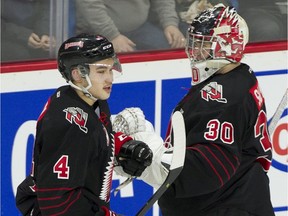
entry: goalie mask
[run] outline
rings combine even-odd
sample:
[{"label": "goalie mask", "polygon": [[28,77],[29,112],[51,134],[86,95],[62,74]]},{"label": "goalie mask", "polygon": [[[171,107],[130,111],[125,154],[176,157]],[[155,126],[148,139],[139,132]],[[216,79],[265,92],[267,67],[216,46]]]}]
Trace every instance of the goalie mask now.
[{"label": "goalie mask", "polygon": [[[108,71],[112,71],[113,76],[121,75],[122,70],[121,65],[114,51],[113,44],[104,37],[100,35],[95,35],[81,34],[65,41],[60,47],[58,53],[58,69],[63,77],[72,87],[77,89],[83,91],[85,95],[95,100],[96,100],[88,90],[92,85],[89,76],[91,66],[94,67],[102,67],[107,68]],[[80,72],[81,76],[87,80],[88,86],[84,88],[84,87],[81,88],[73,83],[71,72],[73,68],[77,68]],[[105,64],[98,65],[96,61],[113,58],[113,65],[103,65]]]},{"label": "goalie mask", "polygon": [[233,62],[238,62],[242,59],[244,50],[247,43],[249,34],[247,25],[244,19],[237,14],[236,10],[232,7],[227,7],[222,4],[218,4],[202,12],[194,19],[187,31],[187,36],[186,53],[191,63],[192,75],[192,84],[196,85],[202,82],[211,76],[222,67]]}]

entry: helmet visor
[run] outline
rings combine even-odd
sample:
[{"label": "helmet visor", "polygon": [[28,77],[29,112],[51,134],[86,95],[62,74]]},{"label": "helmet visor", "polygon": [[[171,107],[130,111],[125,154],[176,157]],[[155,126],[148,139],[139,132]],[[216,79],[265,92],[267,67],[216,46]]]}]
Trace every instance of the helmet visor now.
[{"label": "helmet visor", "polygon": [[120,77],[122,74],[122,68],[120,63],[117,57],[115,56],[116,57],[112,57],[112,59],[111,63],[89,63],[84,64],[90,68],[90,73],[94,73],[94,75],[98,81],[102,81],[108,77],[113,78],[113,80],[116,78]]}]

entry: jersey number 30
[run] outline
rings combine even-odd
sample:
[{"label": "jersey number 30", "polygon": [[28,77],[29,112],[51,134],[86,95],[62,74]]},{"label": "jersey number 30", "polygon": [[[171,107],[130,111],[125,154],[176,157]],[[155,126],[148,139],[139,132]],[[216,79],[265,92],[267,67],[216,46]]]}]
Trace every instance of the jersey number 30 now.
[{"label": "jersey number 30", "polygon": [[68,165],[68,156],[66,155],[62,155],[59,159],[55,164],[53,168],[53,172],[56,173],[57,173],[58,179],[69,179],[69,171],[70,169]]},{"label": "jersey number 30", "polygon": [[204,133],[204,137],[208,140],[210,140],[214,141],[219,138],[221,139],[223,143],[230,144],[232,144],[234,141],[234,128],[232,124],[228,122],[226,122],[220,123],[219,120],[215,119],[213,119],[208,122],[207,127],[209,130],[209,131]]}]

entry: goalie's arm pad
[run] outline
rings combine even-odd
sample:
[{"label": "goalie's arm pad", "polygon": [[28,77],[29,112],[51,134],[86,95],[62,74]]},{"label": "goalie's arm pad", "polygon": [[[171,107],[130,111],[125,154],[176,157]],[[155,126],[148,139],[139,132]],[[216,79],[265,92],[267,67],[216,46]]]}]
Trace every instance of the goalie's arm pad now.
[{"label": "goalie's arm pad", "polygon": [[142,174],[138,179],[140,179],[155,188],[159,188],[162,184],[166,178],[168,174],[168,170],[164,165],[164,163],[168,165],[169,166],[172,159],[172,154],[169,153],[169,149],[166,148],[163,144],[163,139],[158,135],[154,132],[139,132],[132,135],[132,137],[136,140],[140,140],[146,143],[149,147],[152,150],[153,154],[152,164],[146,168]]}]

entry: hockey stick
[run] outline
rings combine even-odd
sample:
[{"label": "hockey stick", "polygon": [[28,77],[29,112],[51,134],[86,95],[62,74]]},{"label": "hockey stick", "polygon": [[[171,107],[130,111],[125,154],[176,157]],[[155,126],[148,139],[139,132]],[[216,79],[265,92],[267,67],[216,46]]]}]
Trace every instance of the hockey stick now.
[{"label": "hockey stick", "polygon": [[271,135],[274,130],[276,126],[276,125],[280,119],[282,114],[283,114],[283,112],[287,105],[287,101],[288,89],[286,89],[286,90],[283,97],[282,98],[279,105],[278,106],[274,114],[275,115],[273,115],[268,127],[269,134]]},{"label": "hockey stick", "polygon": [[173,142],[174,146],[172,160],[168,175],[164,182],[160,187],[152,196],[146,203],[138,212],[135,216],[144,216],[145,214],[162,195],[174,181],[181,172],[184,164],[185,155],[186,151],[186,137],[184,120],[182,114],[178,111],[176,111],[172,116],[173,139]]}]

